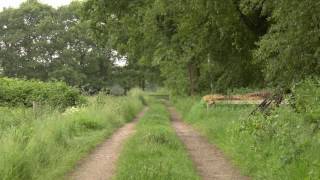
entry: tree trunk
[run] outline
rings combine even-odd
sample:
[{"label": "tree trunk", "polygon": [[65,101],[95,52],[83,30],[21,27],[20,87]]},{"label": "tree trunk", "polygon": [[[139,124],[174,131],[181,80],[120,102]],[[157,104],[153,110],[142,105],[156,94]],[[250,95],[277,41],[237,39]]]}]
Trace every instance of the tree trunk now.
[{"label": "tree trunk", "polygon": [[144,74],[143,77],[142,75],[140,79],[139,77],[139,81],[140,87],[142,90],[145,90],[145,79]]},{"label": "tree trunk", "polygon": [[193,96],[196,94],[197,84],[198,76],[198,72],[196,64],[195,64],[191,62],[191,63],[188,64],[188,72],[190,84],[189,89],[189,93],[192,97]]}]

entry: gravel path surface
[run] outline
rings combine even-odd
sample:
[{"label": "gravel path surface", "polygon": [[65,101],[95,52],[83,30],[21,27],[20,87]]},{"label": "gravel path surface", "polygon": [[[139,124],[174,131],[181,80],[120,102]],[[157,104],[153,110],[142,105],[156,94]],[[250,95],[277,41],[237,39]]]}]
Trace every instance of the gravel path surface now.
[{"label": "gravel path surface", "polygon": [[129,138],[135,131],[135,126],[138,120],[144,115],[148,108],[144,108],[144,110],[138,114],[134,120],[116,131],[112,136],[103,143],[96,148],[89,156],[79,162],[79,163],[75,170],[70,174],[69,174],[67,179],[80,180],[108,180],[112,179],[113,175],[115,174],[116,164],[118,158],[125,140]]}]

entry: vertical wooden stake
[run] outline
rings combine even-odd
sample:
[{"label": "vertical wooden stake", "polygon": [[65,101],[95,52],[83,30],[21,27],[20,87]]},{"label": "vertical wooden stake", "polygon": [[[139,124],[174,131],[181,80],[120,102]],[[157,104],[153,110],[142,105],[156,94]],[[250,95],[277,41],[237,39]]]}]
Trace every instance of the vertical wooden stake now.
[{"label": "vertical wooden stake", "polygon": [[37,104],[34,100],[32,103],[33,108],[33,112],[36,119],[37,116]]}]

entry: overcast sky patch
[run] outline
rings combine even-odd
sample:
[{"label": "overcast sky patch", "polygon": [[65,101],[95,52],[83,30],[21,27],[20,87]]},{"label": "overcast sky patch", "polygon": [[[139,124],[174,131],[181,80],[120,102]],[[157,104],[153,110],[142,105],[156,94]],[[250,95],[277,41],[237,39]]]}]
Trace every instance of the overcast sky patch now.
[{"label": "overcast sky patch", "polygon": [[[2,8],[6,8],[10,7],[15,8],[19,7],[19,6],[21,3],[27,1],[25,0],[0,0],[0,10],[4,9]],[[60,6],[67,5],[73,0],[39,0],[39,2],[46,4],[48,4],[54,7],[58,7]]]}]

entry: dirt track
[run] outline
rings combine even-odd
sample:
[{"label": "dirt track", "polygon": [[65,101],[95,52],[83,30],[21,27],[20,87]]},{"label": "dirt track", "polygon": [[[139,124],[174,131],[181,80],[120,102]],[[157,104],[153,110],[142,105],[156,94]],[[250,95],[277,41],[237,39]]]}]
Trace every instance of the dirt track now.
[{"label": "dirt track", "polygon": [[249,180],[248,177],[241,176],[238,170],[234,168],[231,164],[225,157],[222,152],[217,149],[216,147],[211,144],[196,131],[190,126],[181,121],[181,119],[179,115],[173,107],[169,107],[170,115],[171,113],[172,124],[177,134],[185,145],[192,159],[193,160],[198,171],[203,180]]},{"label": "dirt track", "polygon": [[134,120],[116,131],[111,137],[102,144],[97,147],[88,157],[79,162],[78,166],[76,168],[72,173],[68,175],[67,179],[82,180],[107,180],[112,179],[115,172],[116,167],[116,163],[120,153],[125,140],[133,134],[135,130],[134,129],[136,123],[144,114],[147,110],[147,107],[141,112],[140,112]]},{"label": "dirt track", "polygon": [[[181,119],[179,115],[173,107],[169,107],[173,126],[177,134],[184,144],[198,171],[203,180],[249,180],[249,178],[241,175],[238,170],[234,168],[228,160],[224,157],[223,153],[210,143],[190,126],[181,121]],[[146,107],[134,120],[118,130],[107,140],[93,151],[88,157],[80,161],[76,169],[67,176],[67,179],[84,180],[110,180],[114,175],[118,158],[125,140],[133,134],[135,125],[139,119],[143,116],[147,109]]]}]

